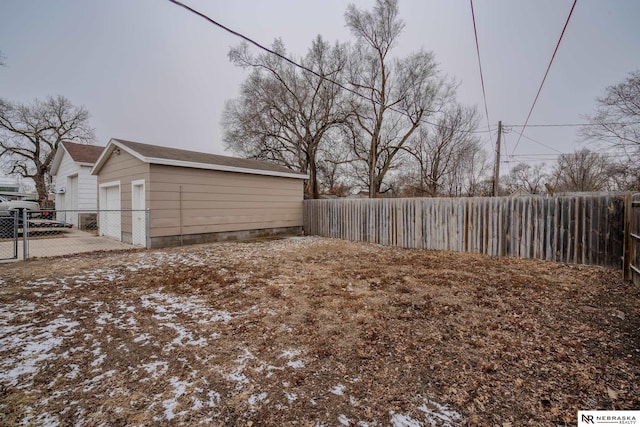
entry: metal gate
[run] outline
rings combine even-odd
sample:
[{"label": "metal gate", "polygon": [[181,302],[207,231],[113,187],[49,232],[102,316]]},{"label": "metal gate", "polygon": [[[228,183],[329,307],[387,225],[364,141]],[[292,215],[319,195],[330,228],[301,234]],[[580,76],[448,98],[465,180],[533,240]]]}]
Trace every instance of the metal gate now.
[{"label": "metal gate", "polygon": [[8,212],[3,212],[0,216],[0,260],[18,259],[18,245],[19,213],[18,211],[10,211]]},{"label": "metal gate", "polygon": [[629,263],[631,279],[636,285],[640,285],[640,193],[632,195],[629,223],[628,221],[630,230],[629,237],[629,248],[628,246],[630,263]]}]

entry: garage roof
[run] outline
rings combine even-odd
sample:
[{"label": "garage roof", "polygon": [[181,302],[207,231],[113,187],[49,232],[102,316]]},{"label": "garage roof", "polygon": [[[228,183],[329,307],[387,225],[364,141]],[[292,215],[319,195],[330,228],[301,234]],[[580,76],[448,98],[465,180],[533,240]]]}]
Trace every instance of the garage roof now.
[{"label": "garage roof", "polygon": [[75,143],[68,141],[62,141],[56,153],[52,162],[51,173],[52,175],[56,175],[62,159],[63,153],[67,152],[73,161],[82,166],[93,166],[99,158],[105,147],[86,144]]},{"label": "garage roof", "polygon": [[202,169],[285,177],[301,179],[308,179],[308,175],[298,173],[285,167],[268,162],[249,159],[245,159],[159,146],[113,138],[109,143],[92,170],[92,174],[96,175],[114,150],[118,148],[127,152],[145,163]]}]

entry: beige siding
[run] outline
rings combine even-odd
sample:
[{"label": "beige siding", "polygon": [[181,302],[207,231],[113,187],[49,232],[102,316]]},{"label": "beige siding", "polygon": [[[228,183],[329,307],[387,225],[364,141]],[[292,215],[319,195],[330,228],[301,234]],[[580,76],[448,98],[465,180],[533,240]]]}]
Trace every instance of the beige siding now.
[{"label": "beige siding", "polygon": [[[144,179],[147,183],[149,180],[149,165],[137,159],[123,150],[118,154],[111,154],[107,161],[100,170],[98,176],[98,186],[105,183],[119,181],[121,194],[121,209],[126,210],[132,209],[131,194],[131,181]],[[125,241],[130,243],[132,230],[132,218],[131,213],[123,213],[121,220],[121,231]],[[149,192],[146,188],[145,204],[149,208]]]},{"label": "beige siding", "polygon": [[151,165],[149,182],[147,190],[150,201],[147,206],[151,209],[151,237],[221,232],[284,227],[302,227],[302,217],[303,181],[298,179],[184,168],[158,165]]}]

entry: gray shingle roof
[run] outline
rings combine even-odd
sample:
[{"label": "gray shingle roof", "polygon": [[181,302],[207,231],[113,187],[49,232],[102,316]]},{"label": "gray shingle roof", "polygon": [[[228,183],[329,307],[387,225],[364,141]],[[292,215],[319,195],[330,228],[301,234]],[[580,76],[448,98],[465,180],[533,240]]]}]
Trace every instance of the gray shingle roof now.
[{"label": "gray shingle roof", "polygon": [[245,159],[178,149],[147,144],[119,139],[112,139],[146,158],[153,159],[162,159],[171,161],[186,162],[201,164],[217,165],[226,167],[277,173],[292,174],[300,174],[298,172],[282,166],[267,162],[249,159]]}]

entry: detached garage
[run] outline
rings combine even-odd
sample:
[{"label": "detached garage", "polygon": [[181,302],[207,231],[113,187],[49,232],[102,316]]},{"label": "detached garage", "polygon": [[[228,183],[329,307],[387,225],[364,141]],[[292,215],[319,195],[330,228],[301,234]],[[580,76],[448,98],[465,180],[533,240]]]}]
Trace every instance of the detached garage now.
[{"label": "detached garage", "polygon": [[125,242],[150,247],[160,247],[238,239],[247,239],[277,235],[302,234],[303,182],[308,176],[271,163],[156,146],[112,138],[90,173],[97,176],[98,188],[99,226],[101,235],[110,236]]}]

